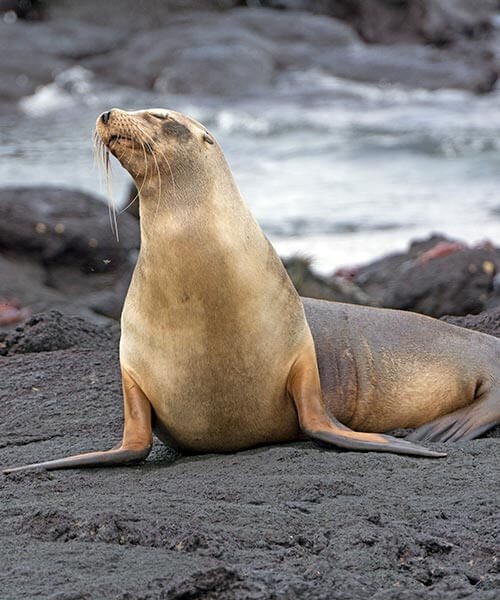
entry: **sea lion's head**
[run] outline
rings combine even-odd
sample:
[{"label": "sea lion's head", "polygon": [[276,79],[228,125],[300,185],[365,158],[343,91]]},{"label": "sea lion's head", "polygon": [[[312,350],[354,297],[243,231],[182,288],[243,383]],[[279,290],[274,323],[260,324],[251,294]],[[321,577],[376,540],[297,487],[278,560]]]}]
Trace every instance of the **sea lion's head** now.
[{"label": "sea lion's head", "polygon": [[149,185],[156,186],[164,180],[169,181],[192,171],[204,171],[211,153],[217,152],[217,145],[205,127],[193,119],[172,110],[154,108],[136,111],[127,111],[114,108],[99,115],[96,124],[96,139],[104,144],[105,148],[116,157],[133,178],[138,186]]}]

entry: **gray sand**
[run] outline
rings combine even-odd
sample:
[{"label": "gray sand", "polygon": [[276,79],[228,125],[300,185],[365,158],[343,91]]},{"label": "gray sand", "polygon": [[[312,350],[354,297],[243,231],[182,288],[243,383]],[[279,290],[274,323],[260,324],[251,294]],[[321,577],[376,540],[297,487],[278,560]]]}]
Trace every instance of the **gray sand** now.
[{"label": "gray sand", "polygon": [[[7,600],[32,598],[69,599],[164,599],[301,598],[399,600],[419,598],[455,600],[459,598],[496,599],[500,593],[498,561],[500,427],[484,439],[448,446],[449,458],[434,460],[384,454],[331,451],[309,443],[259,448],[235,454],[179,457],[158,442],[146,464],[137,467],[14,474],[2,477],[0,568],[0,598]],[[58,347],[58,338],[66,349],[17,355],[19,340],[11,345],[11,354],[0,358],[0,463],[2,467],[112,446],[120,439],[122,416],[116,333],[82,326],[82,345],[78,345],[78,320],[66,321],[73,329],[70,344],[63,334],[65,319],[55,327],[51,315],[20,334],[26,348]],[[92,350],[87,340],[94,334],[100,350]],[[45,343],[26,344],[44,334]]]}]

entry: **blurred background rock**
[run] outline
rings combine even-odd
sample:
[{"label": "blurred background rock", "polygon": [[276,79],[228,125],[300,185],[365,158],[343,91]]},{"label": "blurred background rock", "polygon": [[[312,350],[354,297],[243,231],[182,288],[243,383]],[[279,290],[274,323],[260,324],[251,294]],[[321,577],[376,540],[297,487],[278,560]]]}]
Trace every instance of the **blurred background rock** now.
[{"label": "blurred background rock", "polygon": [[[500,3],[495,0],[271,0],[267,1],[199,0],[136,1],[0,0],[0,263],[0,302],[11,326],[13,315],[54,308],[98,321],[117,318],[139,244],[136,217],[124,212],[119,218],[120,242],[113,242],[105,201],[92,160],[91,133],[98,112],[116,105],[131,108],[162,105],[185,111],[207,124],[221,141],[246,200],[283,258],[300,293],[316,297],[413,310],[436,316],[477,313],[500,304],[498,237],[500,232],[499,168],[500,108],[497,81],[500,68]],[[126,175],[117,168],[112,185],[121,205],[136,195]]]}]

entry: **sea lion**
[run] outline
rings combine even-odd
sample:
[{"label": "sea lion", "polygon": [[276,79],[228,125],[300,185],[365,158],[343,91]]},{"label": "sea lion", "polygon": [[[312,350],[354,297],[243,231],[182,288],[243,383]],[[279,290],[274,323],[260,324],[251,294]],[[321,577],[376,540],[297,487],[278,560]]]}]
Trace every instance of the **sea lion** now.
[{"label": "sea lion", "polygon": [[364,431],[387,431],[398,428],[416,429],[406,438],[414,441],[452,441],[473,439],[500,422],[500,340],[492,336],[455,326],[427,316],[400,310],[384,309],[308,299],[304,299],[305,313],[314,338],[323,395],[327,410],[350,427]]},{"label": "sea lion", "polygon": [[[124,432],[120,447],[11,469],[6,472],[35,467],[48,469],[131,464],[145,459],[151,450],[153,431],[162,441],[191,452],[226,452],[263,444],[293,441],[304,437],[345,449],[382,451],[437,458],[446,455],[376,432],[395,427],[419,426],[431,415],[439,417],[462,408],[476,397],[484,404],[486,372],[465,368],[461,344],[455,355],[449,350],[444,361],[432,363],[439,351],[432,352],[419,343],[433,341],[418,335],[419,327],[406,325],[404,315],[396,316],[392,331],[387,331],[392,313],[381,313],[382,331],[374,325],[369,338],[363,329],[369,318],[360,309],[320,303],[305,304],[318,335],[319,361],[326,390],[322,393],[315,346],[302,304],[280,260],[243,201],[222,151],[211,134],[199,123],[179,113],[162,109],[128,112],[114,108],[98,117],[96,129],[103,143],[133,177],[140,195],[141,249],[123,309],[120,354],[124,402]],[[453,340],[459,338],[456,327],[439,324],[434,329]],[[418,336],[416,343],[400,343],[401,351],[391,352],[391,346],[409,334]],[[464,333],[485,347],[491,345],[478,334]],[[369,431],[353,431],[348,425],[358,423]],[[401,383],[406,370],[411,375],[405,388]],[[429,354],[429,361],[418,362],[422,354]],[[370,351],[371,340],[380,357]],[[359,325],[350,329],[351,317]],[[490,426],[496,419],[488,411]],[[419,373],[419,365],[430,368]],[[401,390],[411,395],[401,398]]]}]

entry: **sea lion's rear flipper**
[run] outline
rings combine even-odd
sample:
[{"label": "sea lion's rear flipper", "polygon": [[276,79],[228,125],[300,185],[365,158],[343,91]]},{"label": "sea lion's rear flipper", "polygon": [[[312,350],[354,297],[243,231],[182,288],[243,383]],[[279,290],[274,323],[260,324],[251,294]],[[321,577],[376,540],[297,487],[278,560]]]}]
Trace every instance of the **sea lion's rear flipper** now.
[{"label": "sea lion's rear flipper", "polygon": [[145,459],[150,452],[152,445],[152,412],[150,403],[146,396],[125,370],[122,370],[122,378],[124,401],[124,428],[122,442],[118,447],[105,451],[91,452],[54,460],[26,465],[4,470],[5,474],[26,470],[37,469],[45,470],[66,469],[81,467],[97,467],[127,465],[139,462]]},{"label": "sea lion's rear flipper", "polygon": [[488,391],[477,400],[468,406],[457,410],[423,425],[410,434],[407,439],[413,441],[435,441],[444,442],[467,441],[478,437],[496,425],[500,424],[500,397],[498,393],[494,394]]},{"label": "sea lion's rear flipper", "polygon": [[433,451],[404,440],[386,435],[354,431],[343,425],[326,411],[322,395],[314,347],[312,343],[309,349],[300,356],[294,364],[289,375],[288,390],[294,401],[297,411],[301,429],[310,438],[318,442],[349,450],[387,452],[401,454],[435,458],[446,457],[445,453]]}]

